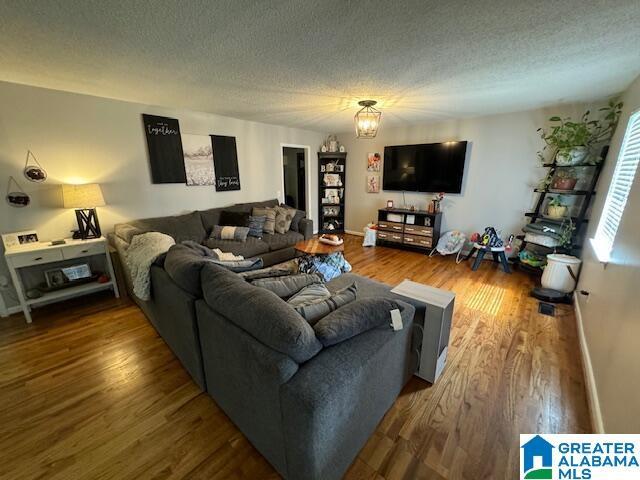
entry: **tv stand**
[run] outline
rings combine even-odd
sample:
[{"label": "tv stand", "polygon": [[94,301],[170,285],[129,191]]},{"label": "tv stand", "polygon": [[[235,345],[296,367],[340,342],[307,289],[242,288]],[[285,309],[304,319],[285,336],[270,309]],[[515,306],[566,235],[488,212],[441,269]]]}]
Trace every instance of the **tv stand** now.
[{"label": "tv stand", "polygon": [[440,236],[440,229],[442,213],[430,213],[426,211],[390,208],[378,210],[378,231],[376,244],[394,247],[402,247],[430,251],[436,246]]}]

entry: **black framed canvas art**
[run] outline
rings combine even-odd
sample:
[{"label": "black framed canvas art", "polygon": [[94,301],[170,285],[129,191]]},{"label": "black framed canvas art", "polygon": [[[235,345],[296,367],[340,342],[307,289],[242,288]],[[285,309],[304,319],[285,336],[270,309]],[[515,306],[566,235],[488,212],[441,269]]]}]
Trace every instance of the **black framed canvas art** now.
[{"label": "black framed canvas art", "polygon": [[213,154],[216,182],[215,180],[216,191],[226,191],[241,190],[240,183],[236,144],[236,137],[212,135]]},{"label": "black framed canvas art", "polygon": [[165,117],[143,114],[143,120],[147,142],[151,172],[152,182],[156,184],[177,183],[187,183],[179,124],[177,119]]}]

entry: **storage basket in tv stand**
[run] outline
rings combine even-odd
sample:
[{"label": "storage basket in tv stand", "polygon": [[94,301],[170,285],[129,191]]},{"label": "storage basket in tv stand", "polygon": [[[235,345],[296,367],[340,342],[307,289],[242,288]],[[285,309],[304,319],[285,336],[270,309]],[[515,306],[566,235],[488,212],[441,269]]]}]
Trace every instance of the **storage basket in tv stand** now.
[{"label": "storage basket in tv stand", "polygon": [[377,245],[396,247],[411,248],[430,251],[436,246],[440,236],[440,229],[442,212],[432,213],[418,210],[412,211],[404,209],[379,209],[378,214],[378,220]]}]

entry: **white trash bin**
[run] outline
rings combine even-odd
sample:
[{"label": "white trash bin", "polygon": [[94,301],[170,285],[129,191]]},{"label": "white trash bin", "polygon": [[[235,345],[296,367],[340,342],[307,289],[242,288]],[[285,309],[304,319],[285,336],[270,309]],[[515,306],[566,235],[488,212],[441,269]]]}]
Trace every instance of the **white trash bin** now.
[{"label": "white trash bin", "polygon": [[573,292],[576,286],[576,281],[581,264],[581,260],[573,256],[562,254],[549,254],[547,257],[547,265],[544,269],[541,281],[542,287],[559,291],[565,293],[569,293]]},{"label": "white trash bin", "polygon": [[363,243],[362,245],[366,247],[371,246],[375,246],[376,242],[377,230],[368,227],[364,227],[364,236]]}]

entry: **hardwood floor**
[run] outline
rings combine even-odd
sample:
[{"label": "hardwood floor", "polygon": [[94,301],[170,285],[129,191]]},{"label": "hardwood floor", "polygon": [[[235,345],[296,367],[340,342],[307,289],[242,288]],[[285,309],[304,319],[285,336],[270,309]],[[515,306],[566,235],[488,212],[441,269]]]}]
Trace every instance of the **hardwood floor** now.
[{"label": "hardwood floor", "polygon": [[[62,479],[219,478],[252,479],[279,478],[275,472],[208,396],[199,390],[136,306],[114,300],[104,293],[35,310],[33,325],[26,325],[20,315],[0,320],[0,479]],[[345,254],[356,272],[394,285],[405,278],[454,291],[457,295],[448,363],[441,378],[432,386],[414,376],[346,474],[348,479],[518,479],[519,433],[590,432],[590,427],[574,317],[570,306],[559,307],[556,318],[537,314],[537,302],[527,296],[534,281],[523,273],[506,274],[487,261],[474,273],[468,264],[456,265],[453,257],[427,257],[422,254],[378,247],[366,249],[360,246],[361,238],[348,236]]]}]

